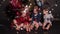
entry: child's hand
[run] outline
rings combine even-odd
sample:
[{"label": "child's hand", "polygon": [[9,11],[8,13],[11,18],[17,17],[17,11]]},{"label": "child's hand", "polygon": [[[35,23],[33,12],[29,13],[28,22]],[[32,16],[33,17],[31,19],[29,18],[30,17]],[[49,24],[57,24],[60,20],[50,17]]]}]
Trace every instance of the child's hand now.
[{"label": "child's hand", "polygon": [[40,21],[39,24],[41,27],[43,25]]},{"label": "child's hand", "polygon": [[21,28],[17,27],[16,30],[19,30]]},{"label": "child's hand", "polygon": [[31,21],[33,19],[31,18],[28,20]]}]

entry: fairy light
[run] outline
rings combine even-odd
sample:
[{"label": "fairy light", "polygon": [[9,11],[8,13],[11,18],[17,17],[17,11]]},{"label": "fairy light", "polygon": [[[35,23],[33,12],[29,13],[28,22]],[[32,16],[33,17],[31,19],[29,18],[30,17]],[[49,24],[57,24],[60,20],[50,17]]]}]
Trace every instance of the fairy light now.
[{"label": "fairy light", "polygon": [[25,9],[24,12],[25,13],[26,13]]},{"label": "fairy light", "polygon": [[28,7],[28,5],[25,6]]},{"label": "fairy light", "polygon": [[54,10],[53,7],[52,10]]},{"label": "fairy light", "polygon": [[29,4],[29,9],[31,7]]},{"label": "fairy light", "polygon": [[48,12],[51,13],[51,11]]},{"label": "fairy light", "polygon": [[55,4],[56,7],[59,5]]},{"label": "fairy light", "polygon": [[30,5],[32,5],[31,2]]},{"label": "fairy light", "polygon": [[26,13],[26,9],[27,10],[25,7],[24,13]]}]

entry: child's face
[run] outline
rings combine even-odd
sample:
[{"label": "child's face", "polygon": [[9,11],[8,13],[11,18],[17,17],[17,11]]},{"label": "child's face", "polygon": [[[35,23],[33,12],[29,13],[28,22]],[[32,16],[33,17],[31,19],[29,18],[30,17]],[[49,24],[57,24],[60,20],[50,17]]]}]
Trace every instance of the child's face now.
[{"label": "child's face", "polygon": [[26,16],[26,13],[21,14],[24,16]]},{"label": "child's face", "polygon": [[37,13],[38,13],[38,7],[36,7],[38,6],[34,7],[34,11],[32,12]]},{"label": "child's face", "polygon": [[22,16],[26,16],[26,12],[22,11]]},{"label": "child's face", "polygon": [[34,13],[36,13],[36,9],[34,9]]},{"label": "child's face", "polygon": [[48,14],[48,10],[43,10],[43,14]]},{"label": "child's face", "polygon": [[28,11],[29,13],[29,7],[27,6],[25,8],[27,13]]}]

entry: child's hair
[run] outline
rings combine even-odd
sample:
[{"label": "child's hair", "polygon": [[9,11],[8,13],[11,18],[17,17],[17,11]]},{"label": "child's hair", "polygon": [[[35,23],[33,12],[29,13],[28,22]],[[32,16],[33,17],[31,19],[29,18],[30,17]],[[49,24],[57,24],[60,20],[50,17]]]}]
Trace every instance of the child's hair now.
[{"label": "child's hair", "polygon": [[42,10],[49,11],[48,8],[45,8]]},{"label": "child's hair", "polygon": [[44,7],[43,10],[48,11],[49,14],[49,11],[48,7]]},{"label": "child's hair", "polygon": [[48,11],[49,11],[48,8],[49,7],[43,7],[43,10]]},{"label": "child's hair", "polygon": [[38,6],[36,4],[34,7],[35,10],[37,8],[38,10]]},{"label": "child's hair", "polygon": [[43,10],[48,10],[49,8],[49,6],[48,5],[44,5],[43,8]]},{"label": "child's hair", "polygon": [[38,11],[39,8],[36,4],[33,9],[33,10],[36,9]]}]

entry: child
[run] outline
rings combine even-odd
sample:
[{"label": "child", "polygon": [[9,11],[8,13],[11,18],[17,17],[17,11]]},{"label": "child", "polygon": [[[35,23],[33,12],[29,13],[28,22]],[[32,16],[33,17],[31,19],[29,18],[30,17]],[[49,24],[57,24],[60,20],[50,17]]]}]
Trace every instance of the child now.
[{"label": "child", "polygon": [[44,19],[43,28],[45,30],[49,30],[52,25],[51,19],[53,18],[52,14],[49,14],[48,9],[46,8],[42,10],[44,11],[43,12],[44,16],[43,15]]},{"label": "child", "polygon": [[28,16],[26,10],[27,12],[27,8],[25,8],[25,9],[21,11],[21,13],[20,17],[17,18],[13,20],[14,25],[16,26],[16,30],[20,30],[21,27],[25,28],[27,32],[28,30],[29,24],[28,26],[29,22],[29,14]]},{"label": "child", "polygon": [[33,29],[35,25],[35,28],[36,26],[35,30],[38,30],[39,26],[42,26],[41,19],[41,13],[39,13],[38,8],[38,6],[34,6],[33,13],[31,15],[31,20],[32,18],[31,25],[31,29]]}]

